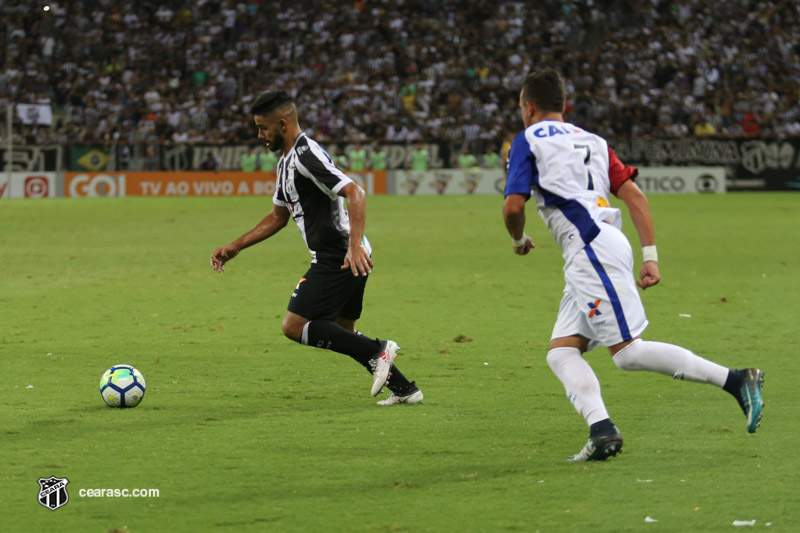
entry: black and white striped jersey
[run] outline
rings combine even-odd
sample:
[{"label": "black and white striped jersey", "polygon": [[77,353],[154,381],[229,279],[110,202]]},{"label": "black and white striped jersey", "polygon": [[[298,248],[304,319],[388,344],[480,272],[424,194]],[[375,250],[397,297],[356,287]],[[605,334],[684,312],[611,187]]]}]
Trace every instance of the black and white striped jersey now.
[{"label": "black and white striped jersey", "polygon": [[[338,195],[339,191],[353,181],[334,165],[330,157],[317,142],[302,133],[297,138],[291,150],[280,158],[277,168],[277,180],[273,203],[287,208],[298,227],[312,256],[312,263],[335,263],[342,264],[349,245],[350,224],[348,212],[344,207],[344,198]],[[365,236],[362,242],[370,255],[372,253],[369,243]]]}]

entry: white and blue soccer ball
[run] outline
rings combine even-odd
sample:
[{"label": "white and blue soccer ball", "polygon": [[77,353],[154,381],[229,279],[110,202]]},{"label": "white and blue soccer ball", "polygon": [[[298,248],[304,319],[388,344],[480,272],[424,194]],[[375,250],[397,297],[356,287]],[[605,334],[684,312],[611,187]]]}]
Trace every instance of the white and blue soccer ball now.
[{"label": "white and blue soccer ball", "polygon": [[141,402],[146,390],[146,385],[145,380],[141,373],[135,368],[129,365],[115,365],[110,368],[102,375],[99,388],[102,398],[109,407],[130,408],[137,406]]}]

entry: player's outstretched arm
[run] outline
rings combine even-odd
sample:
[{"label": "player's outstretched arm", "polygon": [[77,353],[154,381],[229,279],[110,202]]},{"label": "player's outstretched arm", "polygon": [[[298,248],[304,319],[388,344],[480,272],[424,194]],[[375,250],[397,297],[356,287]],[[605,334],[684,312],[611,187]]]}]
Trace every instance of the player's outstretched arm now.
[{"label": "player's outstretched arm", "polygon": [[350,183],[339,191],[339,195],[346,198],[350,222],[350,236],[348,248],[342,267],[343,270],[349,268],[356,277],[360,275],[366,276],[373,270],[374,264],[362,243],[365,225],[365,194],[362,188],[355,183]]},{"label": "player's outstretched arm", "polygon": [[535,246],[530,237],[524,233],[524,229],[526,221],[525,208],[526,197],[520,194],[510,194],[505,197],[503,208],[503,215],[506,227],[512,239],[512,244],[514,248],[514,252],[519,255],[527,255]]},{"label": "player's outstretched arm", "polygon": [[273,204],[273,211],[261,220],[254,228],[243,235],[230,244],[218,248],[212,253],[211,260],[211,267],[218,272],[224,272],[224,266],[226,262],[232,259],[242,250],[266,239],[278,232],[288,223],[289,217],[289,212],[286,207]]},{"label": "player's outstretched arm", "polygon": [[654,224],[647,199],[645,195],[633,180],[627,180],[621,185],[616,194],[627,206],[633,223],[637,230],[643,251],[644,259],[640,272],[640,279],[637,283],[643,290],[660,282],[660,276],[655,248]]}]

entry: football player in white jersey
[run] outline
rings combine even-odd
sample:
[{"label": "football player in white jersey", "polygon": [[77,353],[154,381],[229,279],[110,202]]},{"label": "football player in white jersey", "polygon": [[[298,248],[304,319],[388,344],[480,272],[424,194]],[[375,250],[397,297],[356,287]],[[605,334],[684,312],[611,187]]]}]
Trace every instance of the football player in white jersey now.
[{"label": "football player in white jersey", "polygon": [[[647,370],[671,376],[676,379],[714,384],[733,395],[746,415],[748,432],[756,432],[761,417],[763,372],[756,368],[732,370],[700,357],[679,346],[641,339],[648,323],[636,286],[643,290],[657,284],[660,279],[653,222],[645,196],[635,182],[637,169],[623,165],[604,139],[564,121],[565,95],[563,80],[556,70],[547,69],[528,74],[520,95],[519,105],[525,130],[515,138],[510,149],[503,215],[516,254],[527,255],[535,245],[525,232],[525,202],[533,195],[538,212],[564,254],[566,282],[546,361],[564,386],[569,399],[590,428],[590,439],[580,452],[568,459],[575,461],[604,460],[619,453],[623,443],[622,436],[611,420],[601,395],[599,382],[582,354],[599,345],[608,347],[616,365],[622,370]],[[621,230],[621,212],[609,206],[609,194],[614,194],[626,204],[642,245],[643,260],[638,282],[633,275],[634,260],[631,245]]]}]

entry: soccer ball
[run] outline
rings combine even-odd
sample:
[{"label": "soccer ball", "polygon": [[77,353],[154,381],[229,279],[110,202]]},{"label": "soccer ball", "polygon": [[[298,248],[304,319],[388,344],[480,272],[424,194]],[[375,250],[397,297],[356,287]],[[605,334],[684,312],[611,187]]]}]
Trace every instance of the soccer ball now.
[{"label": "soccer ball", "polygon": [[137,406],[141,401],[145,393],[146,387],[145,381],[141,373],[136,369],[129,365],[115,365],[108,369],[101,377],[99,388],[102,397],[106,404],[111,407],[131,408]]}]

